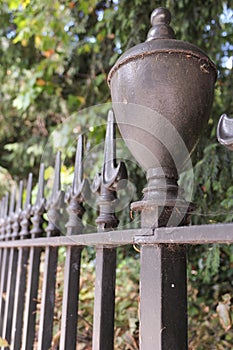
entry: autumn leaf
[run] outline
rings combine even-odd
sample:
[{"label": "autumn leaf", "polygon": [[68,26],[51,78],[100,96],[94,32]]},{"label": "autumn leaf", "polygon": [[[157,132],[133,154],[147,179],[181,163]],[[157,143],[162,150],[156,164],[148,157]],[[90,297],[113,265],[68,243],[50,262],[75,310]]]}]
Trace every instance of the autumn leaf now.
[{"label": "autumn leaf", "polygon": [[221,324],[225,331],[227,331],[231,328],[232,324],[232,322],[230,312],[230,298],[229,294],[226,294],[223,299],[225,300],[223,302],[219,302],[217,307],[216,309],[219,316],[219,320]]},{"label": "autumn leaf", "polygon": [[8,341],[0,337],[0,347],[9,347],[9,343],[7,342]]},{"label": "autumn leaf", "polygon": [[36,80],[36,84],[39,86],[45,86],[46,84],[46,83],[43,79],[39,78]]},{"label": "autumn leaf", "polygon": [[45,58],[50,58],[54,53],[55,51],[53,49],[49,49],[45,51],[43,51],[42,55],[43,53],[43,56],[47,57]]}]

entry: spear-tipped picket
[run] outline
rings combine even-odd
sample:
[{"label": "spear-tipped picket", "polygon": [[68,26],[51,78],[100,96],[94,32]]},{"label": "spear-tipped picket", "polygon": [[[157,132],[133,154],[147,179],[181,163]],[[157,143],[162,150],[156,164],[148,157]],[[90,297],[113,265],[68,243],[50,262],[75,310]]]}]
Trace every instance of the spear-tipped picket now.
[{"label": "spear-tipped picket", "polygon": [[38,188],[37,195],[35,203],[33,207],[34,211],[35,210],[39,211],[44,204],[44,175],[45,167],[43,163],[40,166],[39,177],[38,184]]},{"label": "spear-tipped picket", "polygon": [[75,160],[74,174],[72,186],[68,190],[66,196],[66,200],[68,204],[67,211],[69,215],[69,219],[66,225],[67,229],[67,234],[69,235],[82,233],[83,225],[81,220],[85,210],[84,211],[83,203],[85,199],[89,196],[89,185],[87,180],[83,176],[83,167],[84,145],[84,139],[81,134],[78,139]]},{"label": "spear-tipped picket", "polygon": [[83,143],[84,143],[82,135],[80,135],[78,139],[76,153],[75,160],[74,175],[72,189],[72,195],[77,197],[81,195],[82,193],[83,188],[84,184],[83,173],[83,156],[84,150],[83,152],[84,147]]},{"label": "spear-tipped picket", "polygon": [[[60,349],[75,349],[76,345],[78,314],[79,284],[81,257],[82,247],[78,246],[73,247],[69,246],[66,250],[66,254],[65,269],[64,273],[66,277],[64,281],[63,297],[62,316],[61,326]],[[84,211],[83,203],[85,199],[89,194],[89,187],[88,182],[83,175],[83,160],[84,140],[81,134],[78,139],[76,152],[73,182],[66,195],[66,199],[68,204],[67,210],[69,217],[69,219],[66,225],[67,231],[67,235],[81,234],[83,230],[82,218]],[[69,337],[71,333],[73,337]]]},{"label": "spear-tipped picket", "polygon": [[[93,349],[113,349],[114,337],[114,317],[115,295],[116,254],[116,248],[97,247],[96,254],[96,277],[97,282],[95,289],[94,315],[93,338]],[[119,184],[122,180],[127,178],[127,173],[125,165],[122,161],[117,166],[116,161],[115,121],[113,113],[111,110],[108,114],[108,118],[104,151],[104,163],[101,175],[96,177],[93,183],[93,190],[97,192],[100,187],[100,194],[98,202],[99,208],[99,215],[96,221],[99,232],[113,229],[117,227],[119,222],[115,214],[115,209],[118,203],[116,192]]]},{"label": "spear-tipped picket", "polygon": [[7,222],[6,233],[8,238],[11,238],[12,228],[13,218],[14,214],[15,202],[15,197],[16,189],[14,186],[11,192],[10,200],[9,211],[7,218]]},{"label": "spear-tipped picket", "polygon": [[12,233],[12,237],[15,238],[18,236],[20,224],[20,219],[22,211],[22,205],[23,187],[23,181],[21,180],[19,184],[18,197],[17,199],[15,211],[13,217]]},{"label": "spear-tipped picket", "polygon": [[31,201],[32,183],[32,178],[33,176],[31,172],[28,177],[26,192],[26,197],[25,201],[21,215],[21,219],[20,226],[21,224],[21,229],[19,234],[21,238],[27,238],[30,232],[29,229],[30,224],[31,224],[30,220],[31,212]]},{"label": "spear-tipped picket", "polygon": [[6,193],[6,195],[4,197],[3,215],[2,232],[4,236],[4,240],[5,239],[7,240],[8,238],[6,234],[7,222],[8,211],[9,197],[9,193]]},{"label": "spear-tipped picket", "polygon": [[111,109],[108,114],[108,118],[107,125],[105,141],[104,155],[103,176],[103,182],[104,186],[110,189],[115,190],[121,180],[127,179],[127,170],[125,165],[122,161],[116,166],[116,125],[114,115]]},{"label": "spear-tipped picket", "polygon": [[44,186],[44,175],[45,167],[43,163],[40,166],[37,195],[36,200],[32,208],[33,217],[31,218],[33,225],[31,232],[33,238],[39,237],[43,232],[42,226],[44,221],[43,218],[43,214],[45,210]]},{"label": "spear-tipped picket", "polygon": [[1,200],[0,205],[0,239],[2,240],[4,237],[4,211],[5,202],[5,198],[4,196]]},{"label": "spear-tipped picket", "polygon": [[115,214],[115,209],[118,203],[116,192],[121,186],[118,185],[122,183],[126,184],[122,180],[127,179],[127,171],[124,163],[120,162],[117,166],[116,161],[116,143],[115,139],[116,129],[115,121],[113,112],[109,110],[108,116],[104,152],[104,163],[101,174],[102,175],[98,174],[95,178],[92,185],[92,191],[95,192],[100,191],[100,196],[98,202],[99,208],[99,215],[96,221],[98,226],[98,230],[101,231],[116,228],[119,222]]},{"label": "spear-tipped picket", "polygon": [[61,179],[60,181],[61,173],[61,153],[59,150],[56,155],[55,165],[54,172],[54,178],[52,192],[51,197],[48,199],[46,208],[48,211],[48,219],[49,223],[46,229],[48,237],[49,236],[55,236],[59,234],[60,232],[58,223],[60,216],[60,210],[63,205],[64,199],[64,193],[61,189]]}]

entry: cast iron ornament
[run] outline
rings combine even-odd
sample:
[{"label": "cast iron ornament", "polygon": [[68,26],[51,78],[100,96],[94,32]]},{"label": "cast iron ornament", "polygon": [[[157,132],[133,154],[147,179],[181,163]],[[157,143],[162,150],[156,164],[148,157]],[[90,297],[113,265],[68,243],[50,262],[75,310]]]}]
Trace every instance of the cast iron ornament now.
[{"label": "cast iron ornament", "polygon": [[108,80],[111,91],[114,112],[119,129],[130,151],[138,162],[147,172],[148,185],[144,190],[144,196],[141,202],[132,203],[132,210],[150,210],[156,206],[167,212],[158,225],[165,225],[173,207],[184,210],[180,217],[185,217],[185,211],[189,212],[190,208],[177,184],[179,174],[186,166],[191,164],[190,157],[198,142],[201,133],[208,121],[212,105],[217,71],[216,66],[202,50],[192,44],[175,39],[174,31],[170,26],[171,14],[166,8],[159,8],[154,10],[151,16],[152,27],[147,35],[147,41],[128,50],[120,57],[109,73]]},{"label": "cast iron ornament", "polygon": [[229,117],[225,114],[222,114],[220,118],[218,123],[217,130],[217,138],[220,144],[221,144],[230,150],[233,151],[233,119]]},{"label": "cast iron ornament", "polygon": [[[174,167],[180,172],[184,167],[187,157],[180,157],[175,163],[165,145],[155,137],[158,128],[157,121],[147,116],[146,110],[154,111],[158,115],[160,115],[173,125],[178,134],[184,142],[189,153],[192,153],[208,120],[213,100],[214,88],[217,75],[217,70],[214,64],[202,50],[192,44],[175,39],[174,33],[169,24],[171,15],[167,9],[160,8],[153,11],[151,18],[152,27],[149,31],[147,41],[128,50],[120,57],[109,73],[108,80],[111,91],[114,113],[121,133],[134,157],[145,170],[159,166],[163,168]],[[177,138],[175,134],[169,140],[170,148],[175,149],[177,145]],[[131,104],[146,107],[143,115],[140,109],[137,116],[136,106],[132,111]],[[163,128],[159,125],[160,131],[164,132]]]},{"label": "cast iron ornament", "polygon": [[107,230],[117,228],[119,221],[115,214],[115,208],[118,206],[117,191],[118,190],[124,187],[125,183],[126,182],[121,180],[127,180],[127,170],[124,162],[120,162],[117,166],[116,161],[116,140],[115,142],[116,125],[114,115],[111,109],[108,114],[107,127],[106,132],[104,152],[104,164],[102,168],[102,172],[96,175],[92,185],[92,192],[99,192],[100,194],[97,202],[99,207],[99,214],[96,220],[98,227],[99,232]]}]

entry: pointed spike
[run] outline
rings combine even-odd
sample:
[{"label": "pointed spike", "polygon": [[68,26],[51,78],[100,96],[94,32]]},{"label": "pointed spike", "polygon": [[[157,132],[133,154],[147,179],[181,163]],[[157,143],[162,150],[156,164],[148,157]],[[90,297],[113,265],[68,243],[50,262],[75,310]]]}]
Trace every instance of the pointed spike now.
[{"label": "pointed spike", "polygon": [[32,175],[33,177],[32,173],[29,173],[27,185],[26,194],[26,198],[24,206],[24,210],[25,208],[26,210],[31,203],[31,199],[32,183]]},{"label": "pointed spike", "polygon": [[41,163],[40,168],[39,174],[38,187],[37,196],[36,200],[35,205],[40,205],[41,201],[44,197],[44,175],[45,167],[43,163]]},{"label": "pointed spike", "polygon": [[0,216],[1,220],[2,219],[4,218],[4,214],[5,202],[5,197],[3,197],[1,201]]},{"label": "pointed spike", "polygon": [[82,135],[80,135],[78,139],[76,153],[75,162],[74,175],[72,188],[73,192],[72,194],[74,195],[78,193],[79,190],[83,180],[83,151],[84,141]]},{"label": "pointed spike", "polygon": [[14,186],[11,193],[10,201],[9,214],[12,214],[14,212],[15,204],[15,199],[16,187]]},{"label": "pointed spike", "polygon": [[8,207],[9,197],[9,193],[7,192],[5,196],[5,200],[4,213],[4,218],[7,217],[8,213]]},{"label": "pointed spike", "polygon": [[112,110],[110,110],[108,114],[107,126],[106,133],[105,141],[104,154],[104,164],[106,164],[109,168],[110,164],[112,168],[113,166],[114,168],[116,155],[115,136],[116,131],[115,120],[114,115]]},{"label": "pointed spike", "polygon": [[15,212],[17,213],[22,209],[22,205],[23,189],[23,181],[21,180],[19,184],[19,189],[17,203]]},{"label": "pointed spike", "polygon": [[54,174],[54,179],[52,193],[52,199],[55,199],[57,195],[60,190],[61,186],[60,178],[61,168],[61,153],[59,150],[56,155],[55,165]]}]

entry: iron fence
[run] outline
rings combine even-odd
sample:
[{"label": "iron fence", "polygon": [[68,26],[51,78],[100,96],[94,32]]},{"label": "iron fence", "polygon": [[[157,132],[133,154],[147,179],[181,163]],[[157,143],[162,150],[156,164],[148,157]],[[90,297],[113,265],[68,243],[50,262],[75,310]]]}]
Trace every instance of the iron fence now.
[{"label": "iron fence", "polygon": [[[27,349],[49,350],[52,346],[58,257],[59,247],[66,247],[64,274],[62,309],[59,346],[60,350],[71,350],[77,347],[77,333],[80,280],[80,271],[82,263],[82,252],[86,246],[94,246],[96,251],[96,266],[92,350],[111,350],[114,346],[114,326],[116,259],[117,248],[124,244],[138,244],[140,248],[140,323],[139,330],[140,350],[184,350],[188,348],[187,329],[187,285],[186,244],[233,243],[233,224],[188,226],[192,207],[185,202],[179,192],[177,172],[173,169],[171,156],[159,142],[152,143],[164,165],[162,170],[155,167],[153,158],[145,161],[152,165],[148,172],[148,185],[144,190],[144,200],[132,204],[132,209],[141,211],[141,228],[118,230],[119,221],[116,215],[117,195],[118,184],[127,177],[126,165],[122,162],[116,165],[115,132],[115,124],[113,112],[109,111],[102,170],[94,180],[90,189],[83,175],[83,158],[84,150],[82,136],[78,140],[72,186],[65,194],[61,187],[60,175],[61,169],[61,154],[57,153],[55,165],[52,194],[49,198],[45,198],[44,164],[41,165],[38,183],[38,191],[35,203],[31,203],[32,185],[32,175],[29,174],[26,191],[26,197],[23,202],[23,183],[20,182],[17,192],[13,189],[10,195],[6,194],[0,204],[0,337],[8,342],[7,348],[12,350]],[[135,85],[146,103],[151,101],[160,104],[153,109],[161,108],[169,116],[172,109],[173,123],[177,122],[180,129],[180,108],[186,107],[184,115],[192,121],[192,129],[202,129],[202,119],[206,119],[211,103],[213,86],[216,78],[216,68],[204,53],[192,45],[174,41],[174,33],[170,26],[170,13],[164,9],[158,9],[152,15],[152,27],[143,48],[138,46],[120,59],[110,73],[110,82],[115,99],[138,97],[131,93]],[[197,81],[196,85],[189,79],[195,88],[192,92],[198,105],[191,105],[185,82],[181,81],[182,97],[187,104],[180,99],[170,101],[177,107],[170,106],[166,93],[169,88],[169,84],[154,86],[157,96],[148,98],[152,92],[152,79],[148,90],[142,92],[141,81],[136,77],[139,86],[129,79],[132,85],[128,90],[123,78],[128,76],[128,63],[132,73],[136,60],[142,61],[148,59],[146,66],[141,66],[140,77],[146,75],[147,79],[151,78],[147,70],[152,64],[157,73],[161,73],[162,80],[167,77],[167,70],[174,73],[172,83],[176,84],[177,78],[183,79],[183,75],[170,69],[176,59],[176,68],[184,71],[183,65]],[[98,212],[96,232],[84,235],[82,220],[89,190],[98,193]],[[175,227],[166,227],[172,215],[176,200],[178,204],[175,219],[181,223]],[[186,130],[180,130],[191,149],[195,145],[198,133],[192,133],[193,140],[189,145],[190,137]],[[65,225],[66,235],[62,234],[60,228],[62,211],[67,211],[68,216]],[[229,132],[220,133],[224,143],[233,133],[231,127]],[[125,135],[131,132],[132,125],[127,124],[122,130]],[[143,140],[145,130],[140,130],[137,136]],[[141,116],[139,111],[138,125],[134,125],[136,129],[140,129]],[[171,133],[173,143],[177,145],[177,138]],[[227,144],[229,148],[232,144],[232,136]],[[161,196],[165,199],[165,205],[161,205]],[[139,158],[144,162],[144,152]],[[119,118],[121,110],[116,108]],[[128,105],[124,99],[122,105]],[[153,120],[156,130],[158,126]],[[118,75],[120,69],[123,73]],[[161,70],[163,63],[165,68]]]},{"label": "iron fence", "polygon": [[[1,201],[0,282],[0,333],[2,338],[7,340],[10,349],[48,349],[52,347],[58,253],[58,247],[66,247],[64,276],[61,328],[59,349],[77,349],[77,333],[80,271],[82,256],[82,251],[85,246],[96,246],[96,269],[93,338],[92,349],[107,350],[113,349],[114,339],[114,323],[116,256],[117,247],[126,244],[139,244],[141,248],[140,299],[140,349],[187,349],[187,303],[186,280],[186,244],[233,243],[233,224],[129,229],[117,230],[118,220],[114,211],[116,199],[116,182],[127,176],[126,169],[122,162],[119,167],[114,164],[115,153],[114,134],[115,126],[112,113],[109,115],[105,144],[103,173],[93,182],[92,191],[99,190],[97,228],[97,233],[83,234],[82,216],[84,212],[87,183],[83,178],[82,158],[83,154],[83,139],[79,137],[76,155],[73,185],[65,195],[60,185],[61,155],[57,153],[52,194],[48,200],[44,199],[44,164],[41,165],[38,184],[38,191],[35,203],[31,204],[32,174],[28,178],[25,202],[22,201],[23,183],[20,182],[16,199],[16,190],[11,191],[10,200],[8,193]],[[66,235],[62,235],[59,229],[60,209],[68,211],[68,219],[66,225]],[[39,289],[39,284],[42,266],[43,284]],[[110,163],[110,172],[106,175],[106,169]],[[108,184],[105,178],[111,178]],[[41,295],[37,296],[41,287]]]}]

